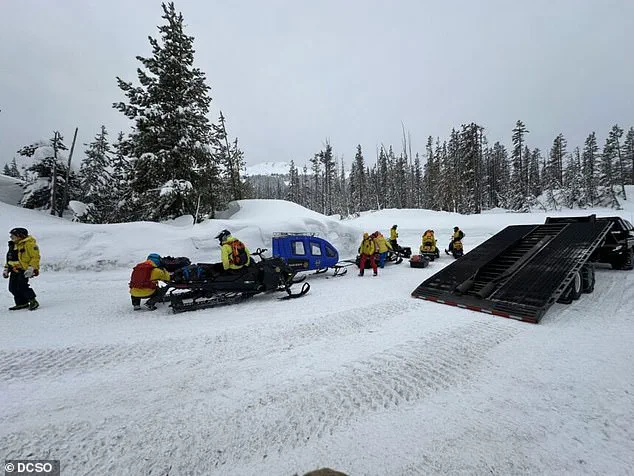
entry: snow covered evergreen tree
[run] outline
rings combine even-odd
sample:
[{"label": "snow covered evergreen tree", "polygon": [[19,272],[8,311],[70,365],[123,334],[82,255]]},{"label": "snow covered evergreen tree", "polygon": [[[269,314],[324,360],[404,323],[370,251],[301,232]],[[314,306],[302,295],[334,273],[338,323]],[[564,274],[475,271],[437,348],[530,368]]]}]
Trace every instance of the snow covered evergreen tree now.
[{"label": "snow covered evergreen tree", "polygon": [[565,185],[563,191],[563,205],[569,208],[582,207],[583,205],[583,191],[584,179],[582,173],[581,152],[577,146],[569,159],[564,172],[564,181]]},{"label": "snow covered evergreen tree", "polygon": [[510,189],[511,189],[509,206],[514,210],[529,211],[527,175],[528,166],[527,161],[527,157],[525,157],[525,135],[529,132],[522,121],[518,120],[514,129],[512,137],[513,149],[511,156],[512,168]]},{"label": "snow covered evergreen tree", "polygon": [[623,158],[624,162],[627,166],[626,174],[627,178],[626,184],[634,185],[634,127],[631,127],[628,131],[625,139],[623,145]]},{"label": "snow covered evergreen tree", "polygon": [[102,125],[100,131],[95,137],[94,141],[89,144],[85,152],[86,156],[80,168],[80,188],[82,192],[82,202],[87,205],[87,213],[79,219],[87,223],[107,223],[112,215],[110,196],[112,181],[111,172],[112,150],[107,138],[108,134],[105,126]]},{"label": "snow covered evergreen tree", "polygon": [[599,150],[595,132],[593,132],[586,138],[582,155],[582,172],[584,179],[584,200],[585,204],[591,207],[597,205],[599,197],[598,186],[598,161],[599,157],[598,150]]},{"label": "snow covered evergreen tree", "polygon": [[60,133],[56,131],[51,139],[47,141],[41,141],[24,147],[19,150],[18,154],[33,159],[33,164],[26,169],[26,176],[27,184],[20,204],[26,208],[46,210],[50,210],[52,215],[57,215],[59,211],[65,210],[67,205],[64,201],[64,190],[68,185],[69,189],[67,195],[69,201],[78,195],[76,174],[71,171],[69,175],[69,184],[66,183],[67,165],[63,151],[68,150]]},{"label": "snow covered evergreen tree", "polygon": [[11,162],[9,169],[9,176],[20,179],[24,179],[23,178],[22,174],[18,168],[17,163],[15,157],[14,157]]},{"label": "snow covered evergreen tree", "polygon": [[351,170],[350,179],[350,191],[352,206],[352,210],[355,212],[359,212],[365,209],[368,194],[367,185],[366,167],[361,145],[357,145],[357,149]]},{"label": "snow covered evergreen tree", "polygon": [[213,128],[216,132],[216,160],[224,169],[224,180],[227,200],[240,200],[245,198],[245,189],[244,182],[241,178],[241,174],[246,168],[243,156],[243,152],[239,149],[237,137],[230,145],[226,128],[226,120],[221,110],[218,125],[213,124]]},{"label": "snow covered evergreen tree", "polygon": [[620,204],[617,197],[618,194],[616,189],[619,182],[619,168],[620,146],[619,141],[622,131],[618,126],[614,126],[607,137],[600,160],[599,171],[599,183],[600,187],[599,194],[599,200],[602,205],[614,208],[620,208]]},{"label": "snow covered evergreen tree", "polygon": [[128,99],[128,103],[120,102],[113,105],[134,122],[134,128],[127,141],[125,151],[128,156],[134,158],[133,188],[137,196],[137,218],[158,220],[172,218],[185,214],[195,215],[199,198],[202,212],[212,216],[225,197],[218,196],[219,171],[212,150],[218,143],[207,117],[211,100],[208,94],[210,88],[205,83],[205,74],[194,66],[193,37],[185,35],[183,15],[175,10],[174,3],[162,4],[164,24],[159,26],[160,40],[149,37],[153,55],[148,58],[137,56],[143,67],[138,69],[139,87],[117,77],[118,85]]}]

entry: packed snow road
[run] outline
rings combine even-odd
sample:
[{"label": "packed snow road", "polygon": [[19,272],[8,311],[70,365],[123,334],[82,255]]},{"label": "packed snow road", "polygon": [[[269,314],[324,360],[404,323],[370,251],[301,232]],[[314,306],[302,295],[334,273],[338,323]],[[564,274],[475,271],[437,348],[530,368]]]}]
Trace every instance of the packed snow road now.
[{"label": "packed snow road", "polygon": [[35,284],[42,306],[37,312],[2,312],[0,364],[1,387],[0,448],[6,458],[60,458],[64,474],[295,474],[328,465],[353,475],[482,473],[503,474],[573,473],[627,474],[634,465],[634,385],[633,324],[634,273],[598,270],[595,292],[569,306],[555,305],[539,325],[526,324],[412,299],[409,292],[450,259],[446,258],[424,269],[387,265],[378,276],[310,277],[312,292],[300,299],[282,302],[267,294],[238,305],[175,315],[164,307],[155,312],[131,310],[126,287],[130,271],[44,273]]}]

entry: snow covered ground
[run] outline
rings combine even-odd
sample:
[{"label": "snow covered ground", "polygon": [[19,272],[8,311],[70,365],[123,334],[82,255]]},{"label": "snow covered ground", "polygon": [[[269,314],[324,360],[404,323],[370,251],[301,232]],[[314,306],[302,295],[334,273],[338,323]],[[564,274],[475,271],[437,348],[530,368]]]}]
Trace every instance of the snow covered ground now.
[{"label": "snow covered ground", "polygon": [[[414,210],[384,210],[349,221],[333,220],[284,201],[245,201],[232,217],[194,226],[186,218],[169,224],[83,225],[0,203],[0,231],[23,225],[37,238],[42,250],[43,273],[32,281],[42,307],[35,312],[4,310],[13,303],[7,290],[0,294],[0,452],[6,458],[61,458],[62,474],[130,474],[291,475],[326,466],[354,475],[483,474],[632,474],[634,466],[634,273],[599,269],[595,291],[571,305],[555,305],[537,326],[410,298],[416,286],[452,260],[445,255],[425,269],[412,269],[403,263],[360,278],[351,272],[343,277],[310,276],[311,292],[299,300],[282,301],[265,294],[239,305],[174,315],[165,306],[154,312],[132,312],[127,290],[130,267],[151,252],[189,257],[195,262],[217,261],[220,251],[213,236],[225,226],[252,248],[268,247],[273,231],[315,231],[333,242],[344,258],[354,256],[362,231],[387,230],[398,223],[401,244],[418,247],[423,230],[433,227],[443,247],[454,225],[465,230],[467,251],[510,224],[543,222],[546,213],[521,214],[497,213],[470,216]],[[617,213],[631,221],[633,207]],[[601,215],[614,215],[612,210],[595,210]]]}]

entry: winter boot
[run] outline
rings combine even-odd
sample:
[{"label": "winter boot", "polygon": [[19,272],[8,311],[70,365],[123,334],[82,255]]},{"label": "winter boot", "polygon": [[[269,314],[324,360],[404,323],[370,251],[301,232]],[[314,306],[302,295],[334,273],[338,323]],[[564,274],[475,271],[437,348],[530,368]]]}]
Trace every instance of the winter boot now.
[{"label": "winter boot", "polygon": [[139,304],[135,304],[137,305],[133,305],[133,310],[136,311],[141,310],[141,305]]},{"label": "winter boot", "polygon": [[153,311],[157,309],[156,305],[153,303],[149,301],[144,304],[144,305],[148,310]]},{"label": "winter boot", "polygon": [[24,304],[16,305],[9,308],[9,310],[13,311],[14,310],[18,310],[25,309],[29,308],[29,304],[27,303]]},{"label": "winter boot", "polygon": [[362,277],[364,274],[364,272],[362,271],[360,272],[359,272],[358,276]]},{"label": "winter boot", "polygon": [[30,311],[36,310],[39,306],[39,302],[34,298],[28,303],[28,307]]},{"label": "winter boot", "polygon": [[378,274],[378,272],[376,271],[375,272],[374,270],[373,275],[375,278]]}]

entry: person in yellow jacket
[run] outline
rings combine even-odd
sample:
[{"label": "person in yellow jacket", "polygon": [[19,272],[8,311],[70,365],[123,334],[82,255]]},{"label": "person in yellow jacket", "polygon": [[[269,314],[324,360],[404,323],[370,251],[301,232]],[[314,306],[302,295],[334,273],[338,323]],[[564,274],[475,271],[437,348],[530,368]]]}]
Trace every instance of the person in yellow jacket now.
[{"label": "person in yellow jacket", "polygon": [[373,275],[377,276],[378,273],[377,266],[375,259],[375,255],[378,251],[378,247],[374,239],[367,233],[368,232],[364,233],[362,242],[359,248],[360,257],[360,261],[359,265],[360,269],[359,276],[364,276],[364,270],[367,259],[368,261],[369,259],[370,265],[373,269]]},{"label": "person in yellow jacket", "polygon": [[131,299],[134,310],[140,310],[141,299],[149,299],[145,304],[146,308],[152,311],[156,309],[156,303],[161,301],[167,290],[167,287],[160,287],[157,281],[171,281],[171,274],[163,268],[160,255],[156,253],[151,253],[144,262],[138,263],[133,269],[129,285],[130,289]]},{"label": "person in yellow jacket", "polygon": [[224,271],[235,270],[240,270],[249,265],[251,261],[249,249],[239,240],[231,235],[230,231],[225,229],[220,232],[215,238],[219,240],[221,247],[221,252],[222,268]]},{"label": "person in yellow jacket", "polygon": [[386,258],[387,258],[388,251],[392,250],[391,243],[387,241],[385,237],[377,230],[373,235],[378,248],[379,258],[379,262],[378,266],[381,268],[384,268]]},{"label": "person in yellow jacket", "polygon": [[9,290],[14,296],[15,305],[9,308],[9,310],[16,310],[25,309],[34,310],[39,307],[34,290],[30,287],[29,279],[39,275],[40,259],[40,253],[39,248],[34,237],[29,235],[28,231],[24,228],[13,228],[9,233],[10,236],[9,249],[3,271],[3,278],[9,278]]},{"label": "person in yellow jacket", "polygon": [[390,230],[390,243],[392,247],[393,250],[398,250],[399,248],[397,241],[398,237],[397,226],[395,223]]}]

